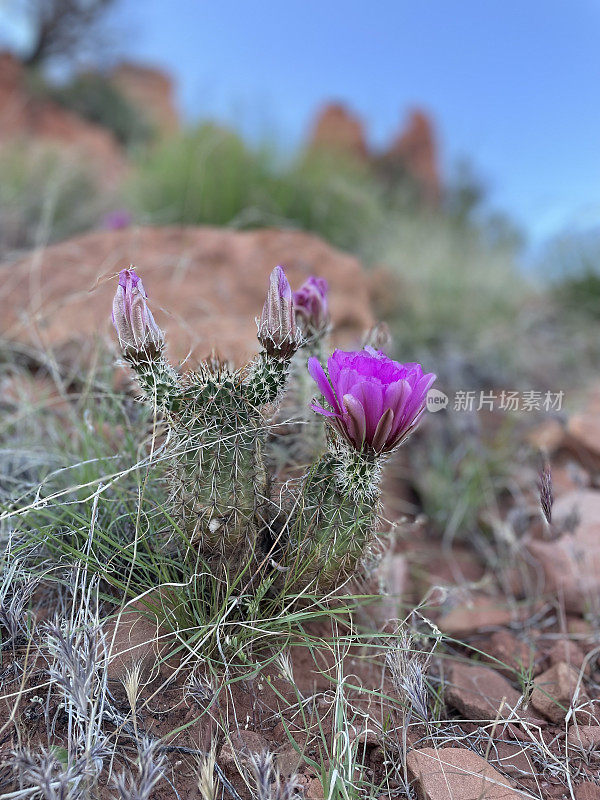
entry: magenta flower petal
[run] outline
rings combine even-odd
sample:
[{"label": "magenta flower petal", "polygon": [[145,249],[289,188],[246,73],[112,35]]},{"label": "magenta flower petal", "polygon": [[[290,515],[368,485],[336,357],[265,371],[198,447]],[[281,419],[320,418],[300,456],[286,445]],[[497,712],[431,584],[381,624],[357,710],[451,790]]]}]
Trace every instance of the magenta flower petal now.
[{"label": "magenta flower petal", "polygon": [[311,409],[320,414],[324,416],[331,417],[339,418],[340,415],[336,413],[326,409],[316,403],[311,403],[310,405]]},{"label": "magenta flower petal", "polygon": [[331,410],[328,414],[322,406],[312,406],[316,412],[336,418],[335,427],[355,449],[381,453],[388,452],[403,442],[418,424],[425,410],[427,393],[435,379],[434,374],[424,374],[421,365],[414,363],[402,364],[369,347],[361,351],[349,352],[336,350],[327,361],[327,374],[315,358],[309,359],[309,371]]},{"label": "magenta flower petal", "polygon": [[338,415],[342,413],[341,409],[328,378],[324,371],[322,366],[316,357],[312,356],[308,361],[308,369],[309,373],[317,385],[321,393]]},{"label": "magenta flower petal", "polygon": [[389,407],[383,414],[379,420],[372,440],[373,451],[378,452],[382,451],[389,437],[391,431],[394,418],[394,411]]},{"label": "magenta flower petal", "polygon": [[366,420],[365,409],[359,400],[352,395],[345,395],[343,398],[343,404],[347,413],[343,418],[349,428],[352,437],[358,449],[361,449],[366,437]]}]

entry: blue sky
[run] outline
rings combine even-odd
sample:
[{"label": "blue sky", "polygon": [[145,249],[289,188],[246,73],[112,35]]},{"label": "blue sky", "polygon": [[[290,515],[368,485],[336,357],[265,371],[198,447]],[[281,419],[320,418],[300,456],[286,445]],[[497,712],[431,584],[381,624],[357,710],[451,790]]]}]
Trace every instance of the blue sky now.
[{"label": "blue sky", "polygon": [[376,146],[385,143],[397,129],[408,107],[425,106],[437,120],[445,169],[462,156],[468,156],[489,185],[491,201],[513,215],[538,243],[559,230],[590,226],[600,223],[600,0],[380,0],[376,2],[348,0],[117,0],[112,26],[118,33],[118,50],[131,57],[165,66],[177,78],[180,107],[188,118],[216,117],[235,124],[250,135],[269,134],[290,147],[302,141],[317,107],[329,98],[345,101],[361,115]]}]

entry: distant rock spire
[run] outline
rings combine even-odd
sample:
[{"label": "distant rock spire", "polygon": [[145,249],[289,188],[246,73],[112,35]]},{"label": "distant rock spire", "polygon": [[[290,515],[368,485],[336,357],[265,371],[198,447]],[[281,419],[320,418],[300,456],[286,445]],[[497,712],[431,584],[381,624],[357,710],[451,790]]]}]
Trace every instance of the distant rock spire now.
[{"label": "distant rock spire", "polygon": [[363,124],[359,117],[352,113],[344,104],[336,102],[325,105],[318,114],[314,123],[309,144],[311,149],[323,149],[351,155],[363,161],[368,158],[368,148]]}]

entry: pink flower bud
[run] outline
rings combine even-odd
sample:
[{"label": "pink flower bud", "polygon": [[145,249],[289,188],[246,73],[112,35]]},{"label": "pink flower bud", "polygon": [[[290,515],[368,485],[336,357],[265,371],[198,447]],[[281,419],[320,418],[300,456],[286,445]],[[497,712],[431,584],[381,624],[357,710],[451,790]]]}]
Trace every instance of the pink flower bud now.
[{"label": "pink flower bud", "polygon": [[113,302],[112,318],[122,348],[133,348],[140,351],[148,342],[158,348],[162,347],[164,343],[164,335],[155,322],[147,303],[147,296],[140,278],[133,269],[125,269],[119,273],[119,282]]},{"label": "pink flower bud", "polygon": [[299,290],[293,293],[293,301],[297,319],[308,335],[324,333],[329,323],[329,314],[327,294],[328,290],[328,282],[322,277],[310,276],[300,288]]},{"label": "pink flower bud", "polygon": [[299,348],[301,341],[301,334],[296,324],[292,294],[290,286],[282,266],[277,266],[271,273],[267,296],[258,325],[258,337],[268,354],[288,358]]}]

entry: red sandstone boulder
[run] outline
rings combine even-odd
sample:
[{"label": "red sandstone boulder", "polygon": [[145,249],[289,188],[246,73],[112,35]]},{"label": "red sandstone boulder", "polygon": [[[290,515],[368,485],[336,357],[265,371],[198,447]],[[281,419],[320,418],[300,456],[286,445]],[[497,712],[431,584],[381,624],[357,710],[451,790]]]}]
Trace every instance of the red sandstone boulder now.
[{"label": "red sandstone boulder", "polygon": [[332,248],[316,236],[298,232],[271,230],[240,232],[217,228],[165,227],[93,232],[35,252],[10,265],[0,266],[0,315],[3,338],[56,351],[83,353],[98,335],[115,344],[110,315],[118,271],[133,262],[143,279],[157,323],[166,331],[169,355],[173,361],[182,361],[191,352],[201,358],[214,350],[241,365],[257,351],[255,316],[260,315],[271,270],[278,264],[284,265],[293,288],[298,287],[311,272],[324,276],[329,281],[335,343],[354,346],[374,321],[370,313],[368,279],[357,259]]},{"label": "red sandstone boulder", "polygon": [[443,748],[425,748],[409,752],[406,761],[409,774],[415,781],[415,787],[419,800],[517,800],[519,793],[513,790],[509,781],[484,759],[473,751],[457,747],[445,747]]},{"label": "red sandstone boulder", "polygon": [[531,540],[527,546],[529,556],[534,558],[544,581],[543,590],[557,596],[568,612],[582,614],[587,611],[595,609],[600,591],[600,492],[586,489],[572,491],[560,497],[555,503],[553,509],[553,519],[559,529],[563,527],[567,518],[574,518],[577,522],[572,533],[566,533],[555,541]]},{"label": "red sandstone boulder", "polygon": [[458,710],[466,720],[483,720],[508,719],[514,716],[515,710],[519,707],[521,695],[505,678],[493,669],[475,664],[456,663],[451,664],[445,687],[445,701],[452,707]]}]

